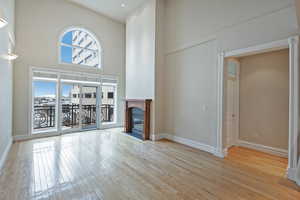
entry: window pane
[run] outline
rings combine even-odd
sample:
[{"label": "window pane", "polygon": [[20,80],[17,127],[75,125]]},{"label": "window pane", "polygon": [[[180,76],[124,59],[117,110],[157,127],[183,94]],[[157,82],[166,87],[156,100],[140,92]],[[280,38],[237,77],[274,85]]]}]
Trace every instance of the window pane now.
[{"label": "window pane", "polygon": [[80,109],[79,102],[79,98],[77,98],[77,93],[79,92],[80,88],[78,84],[64,83],[62,83],[61,98],[61,123],[60,121],[63,130],[65,130],[75,128],[79,128],[79,120],[80,113],[79,115]]},{"label": "window pane", "polygon": [[93,86],[83,86],[82,89],[82,93],[84,94],[84,98],[82,98],[82,127],[83,129],[96,128],[97,126],[97,112],[98,108],[97,105],[97,101],[96,97],[92,97],[93,92],[94,93],[97,93],[97,87]]},{"label": "window pane", "polygon": [[236,77],[236,73],[237,67],[235,62],[229,61],[228,64],[228,76],[231,77]]},{"label": "window pane", "polygon": [[86,32],[79,30],[77,30],[72,32],[72,45],[74,46],[78,46],[87,49],[94,50],[98,50],[97,44],[95,40]]},{"label": "window pane", "polygon": [[85,49],[73,48],[72,59],[73,64],[88,65],[86,66],[98,67],[99,62],[98,53],[98,52],[87,50]]},{"label": "window pane", "polygon": [[71,30],[70,32],[66,33],[63,38],[62,41],[62,43],[70,45],[72,45],[72,41],[73,35]]},{"label": "window pane", "polygon": [[42,81],[33,81],[34,92],[33,94],[34,100],[33,121],[33,125],[34,133],[39,133],[37,132],[42,131],[46,130],[49,131],[56,130],[56,86],[57,88],[56,82]]},{"label": "window pane", "polygon": [[115,102],[116,86],[112,85],[102,85],[102,96],[101,115],[101,119],[102,123],[108,123],[115,122],[116,118],[115,117],[115,109],[116,105]]},{"label": "window pane", "polygon": [[72,64],[72,48],[70,47],[65,46],[61,46],[61,61],[64,63],[68,63]]}]

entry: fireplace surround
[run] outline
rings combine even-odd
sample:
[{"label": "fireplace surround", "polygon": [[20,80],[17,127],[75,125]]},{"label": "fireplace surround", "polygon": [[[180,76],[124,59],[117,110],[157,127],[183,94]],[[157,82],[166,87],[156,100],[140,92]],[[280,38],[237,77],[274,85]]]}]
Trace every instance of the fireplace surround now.
[{"label": "fireplace surround", "polygon": [[128,99],[126,100],[125,113],[125,133],[127,134],[135,137],[142,140],[149,140],[150,138],[150,113],[151,99]]}]

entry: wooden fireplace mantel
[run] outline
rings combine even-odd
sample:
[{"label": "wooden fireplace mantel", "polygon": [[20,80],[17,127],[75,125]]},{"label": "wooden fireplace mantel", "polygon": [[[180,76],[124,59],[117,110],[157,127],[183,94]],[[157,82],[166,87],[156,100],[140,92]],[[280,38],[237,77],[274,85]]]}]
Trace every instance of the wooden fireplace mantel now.
[{"label": "wooden fireplace mantel", "polygon": [[144,125],[143,136],[143,140],[149,140],[150,138],[150,118],[151,104],[152,100],[150,99],[126,99],[125,102],[126,102],[125,109],[125,133],[126,133],[130,134],[132,131],[132,109],[134,108],[138,108],[144,111]]}]

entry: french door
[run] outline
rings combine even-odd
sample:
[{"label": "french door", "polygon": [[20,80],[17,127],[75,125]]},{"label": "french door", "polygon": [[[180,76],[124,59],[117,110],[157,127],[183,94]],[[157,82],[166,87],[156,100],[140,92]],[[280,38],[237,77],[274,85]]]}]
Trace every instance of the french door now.
[{"label": "french door", "polygon": [[31,109],[31,134],[44,134],[55,135],[87,130],[113,127],[117,122],[117,83],[116,79],[103,77],[98,75],[71,72],[46,70],[35,68],[31,72],[32,80],[31,99],[30,103]]},{"label": "french door", "polygon": [[61,108],[60,125],[62,134],[78,131],[86,130],[90,130],[99,128],[100,114],[99,107],[100,109],[99,85],[79,83],[61,82],[61,89],[60,108]]}]

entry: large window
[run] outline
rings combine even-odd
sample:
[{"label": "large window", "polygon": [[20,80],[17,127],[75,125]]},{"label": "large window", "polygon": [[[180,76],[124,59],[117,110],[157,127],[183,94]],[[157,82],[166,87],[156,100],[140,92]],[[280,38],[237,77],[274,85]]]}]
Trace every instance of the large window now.
[{"label": "large window", "polygon": [[32,101],[30,101],[32,110],[31,109],[32,116],[31,118],[32,134],[57,133],[63,134],[77,131],[90,130],[114,125],[117,121],[117,80],[113,77],[106,78],[96,74],[61,71],[34,68],[31,73],[32,79]]},{"label": "large window", "polygon": [[60,43],[60,63],[88,66],[97,68],[101,68],[101,48],[96,38],[88,31],[84,29],[78,28],[69,29],[62,35]]}]

